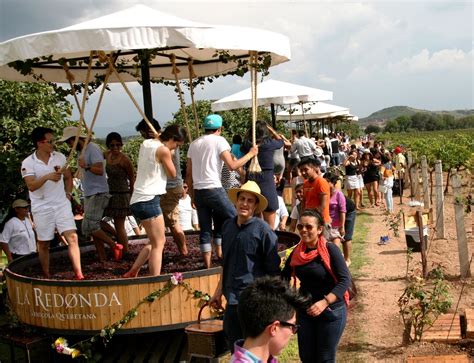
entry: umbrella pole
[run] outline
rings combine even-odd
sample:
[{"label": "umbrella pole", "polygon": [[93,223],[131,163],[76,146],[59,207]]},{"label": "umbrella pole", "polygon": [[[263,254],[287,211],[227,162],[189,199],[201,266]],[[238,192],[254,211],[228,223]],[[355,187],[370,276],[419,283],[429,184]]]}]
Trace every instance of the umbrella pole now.
[{"label": "umbrella pole", "polygon": [[[256,131],[257,111],[258,113],[257,104],[257,58],[256,51],[250,51],[249,61],[249,65],[251,74],[251,81],[252,103],[252,143],[255,147],[256,143]],[[248,171],[254,174],[261,172],[261,168],[258,161],[258,157],[253,157],[250,163]]]},{"label": "umbrella pole", "polygon": [[276,114],[275,105],[276,104],[272,103],[270,105],[271,110],[271,114],[272,126],[275,130],[276,128]]},{"label": "umbrella pole", "polygon": [[144,108],[144,112],[149,121],[153,120],[153,110],[152,105],[151,86],[150,78],[149,61],[149,53],[145,50],[139,50],[140,61],[141,73],[142,87],[142,91]]},{"label": "umbrella pole", "polygon": [[190,88],[190,93],[193,113],[195,125],[196,137],[200,137],[198,117],[195,100],[194,97],[194,93],[193,78],[197,77],[196,76],[194,72],[193,65],[193,60],[190,58],[188,61],[188,65]]},{"label": "umbrella pole", "polygon": [[188,139],[191,144],[192,141],[192,136],[190,127],[187,115],[187,113],[182,91],[180,85],[178,74],[181,71],[177,68],[176,63],[176,57],[174,53],[172,53],[169,57],[172,64],[172,73],[175,77],[176,87],[178,94],[180,102],[181,110],[182,113],[185,121],[186,128],[188,135]]}]

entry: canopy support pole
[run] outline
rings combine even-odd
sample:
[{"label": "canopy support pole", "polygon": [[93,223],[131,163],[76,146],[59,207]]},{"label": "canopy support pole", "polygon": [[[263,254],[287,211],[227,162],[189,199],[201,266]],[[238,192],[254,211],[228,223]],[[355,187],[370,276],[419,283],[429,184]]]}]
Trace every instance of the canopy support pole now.
[{"label": "canopy support pole", "polygon": [[273,129],[276,129],[276,113],[275,104],[273,103],[270,104],[271,111],[271,115],[272,125]]},{"label": "canopy support pole", "polygon": [[153,120],[153,111],[152,104],[151,85],[150,79],[149,60],[149,55],[147,50],[140,50],[139,53],[141,73],[142,89],[144,112],[148,119],[149,120]]}]

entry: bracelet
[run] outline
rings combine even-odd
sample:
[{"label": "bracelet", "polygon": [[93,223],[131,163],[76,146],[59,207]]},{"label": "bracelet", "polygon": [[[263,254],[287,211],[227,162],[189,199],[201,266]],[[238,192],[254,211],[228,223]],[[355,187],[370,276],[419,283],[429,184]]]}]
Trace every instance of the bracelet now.
[{"label": "bracelet", "polygon": [[329,304],[327,305],[331,305],[331,303],[327,297],[328,296],[324,296],[324,300]]}]

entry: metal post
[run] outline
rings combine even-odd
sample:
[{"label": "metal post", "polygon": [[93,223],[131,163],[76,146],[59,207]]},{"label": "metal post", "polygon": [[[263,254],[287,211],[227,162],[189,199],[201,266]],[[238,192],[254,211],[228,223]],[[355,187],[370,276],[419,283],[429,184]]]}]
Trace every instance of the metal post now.
[{"label": "metal post", "polygon": [[276,131],[276,113],[275,106],[272,102],[270,105],[271,111],[271,116],[273,130],[274,128]]},{"label": "metal post", "polygon": [[149,64],[149,56],[146,50],[139,51],[141,72],[143,101],[144,107],[144,112],[149,121],[152,122],[153,118],[152,100],[151,89],[150,75]]}]

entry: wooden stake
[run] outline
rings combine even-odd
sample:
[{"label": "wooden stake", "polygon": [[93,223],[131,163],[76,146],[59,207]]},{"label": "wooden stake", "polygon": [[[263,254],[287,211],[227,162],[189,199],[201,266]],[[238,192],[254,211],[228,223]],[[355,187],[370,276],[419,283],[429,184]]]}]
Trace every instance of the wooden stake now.
[{"label": "wooden stake", "polygon": [[463,197],[461,189],[461,179],[455,170],[451,177],[451,180],[455,202],[454,206],[455,210],[456,230],[457,234],[458,254],[459,252],[460,271],[461,277],[465,278],[471,276],[470,266],[469,259],[469,252],[468,250],[466,233],[464,221],[464,208]]},{"label": "wooden stake", "polygon": [[416,212],[416,222],[418,226],[420,242],[421,249],[422,271],[423,278],[425,278],[426,279],[428,271],[427,270],[427,244],[424,237],[424,233],[423,218],[422,211],[418,210]]},{"label": "wooden stake", "polygon": [[423,185],[423,194],[424,208],[426,209],[430,209],[431,207],[430,197],[429,192],[429,184],[428,165],[426,156],[422,156],[421,159],[421,166]]},{"label": "wooden stake", "polygon": [[442,163],[440,159],[435,162],[435,179],[436,201],[436,221],[435,225],[436,231],[436,237],[439,239],[445,239],[444,218],[444,199],[443,178]]}]

